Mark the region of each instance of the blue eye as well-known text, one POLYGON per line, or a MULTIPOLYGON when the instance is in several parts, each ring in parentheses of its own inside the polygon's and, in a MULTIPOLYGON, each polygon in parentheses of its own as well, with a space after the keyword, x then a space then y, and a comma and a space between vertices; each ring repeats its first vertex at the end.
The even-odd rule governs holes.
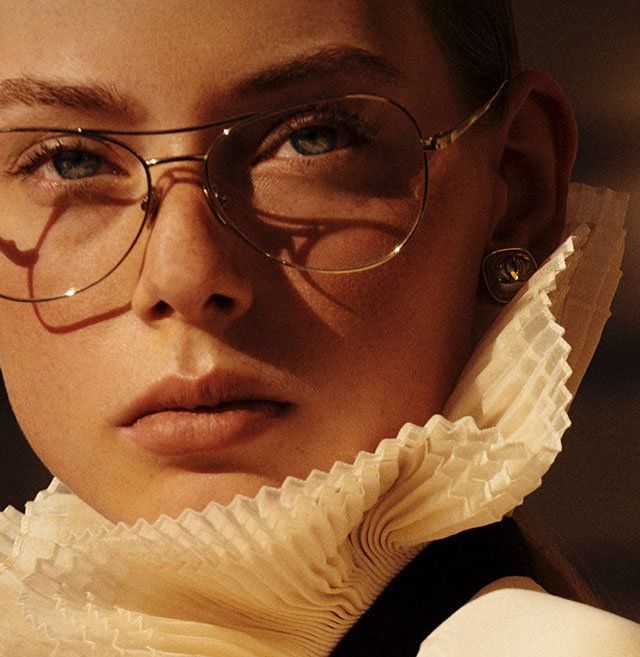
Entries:
POLYGON ((93 176, 99 171, 101 164, 101 158, 93 154, 80 150, 64 150, 56 154, 52 159, 52 163, 56 171, 62 179, 73 180, 87 178, 93 176))
POLYGON ((336 147, 338 140, 338 134, 336 130, 332 128, 324 126, 308 126, 300 129, 293 133, 290 138, 291 143, 295 150, 301 155, 306 156, 321 155, 333 151, 336 147))

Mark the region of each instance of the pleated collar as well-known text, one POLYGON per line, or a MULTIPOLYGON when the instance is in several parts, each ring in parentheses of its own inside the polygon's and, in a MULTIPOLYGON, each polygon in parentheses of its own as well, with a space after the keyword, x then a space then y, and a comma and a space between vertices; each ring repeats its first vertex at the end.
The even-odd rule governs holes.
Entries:
POLYGON ((252 499, 237 497, 226 507, 213 502, 201 512, 186 510, 175 520, 162 515, 155 523, 113 524, 96 512, 57 479, 20 513, 11 507, 0 515, 0 643, 6 654, 36 657, 69 655, 267 657, 326 657, 394 576, 429 542, 499 520, 536 489, 561 448, 561 438, 569 423, 567 409, 600 337, 620 275, 627 198, 608 190, 572 185, 569 202, 568 236, 500 315, 473 354, 443 412, 432 417, 424 427, 406 424, 396 437, 382 441, 374 453, 360 453, 352 464, 336 463, 329 472, 314 471, 304 480, 289 478, 278 488, 264 488, 252 499))

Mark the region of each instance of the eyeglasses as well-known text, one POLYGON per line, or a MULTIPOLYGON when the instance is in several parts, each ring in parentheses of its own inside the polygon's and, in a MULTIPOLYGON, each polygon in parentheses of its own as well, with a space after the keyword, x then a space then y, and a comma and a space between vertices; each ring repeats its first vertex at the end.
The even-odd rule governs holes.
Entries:
POLYGON ((41 302, 71 297, 100 283, 117 269, 134 248, 156 213, 159 193, 152 183, 151 170, 154 166, 185 161, 201 162, 204 170, 203 189, 216 219, 257 251, 279 264, 308 271, 338 274, 366 270, 390 260, 411 239, 423 213, 427 190, 427 152, 448 147, 489 111, 506 83, 484 105, 451 130, 424 138, 417 122, 407 110, 387 98, 360 94, 328 98, 197 127, 162 131, 103 131, 38 128, 0 129, 0 297, 16 301, 41 302), (144 159, 131 143, 146 136, 173 135, 208 130, 215 132, 206 154, 144 159))

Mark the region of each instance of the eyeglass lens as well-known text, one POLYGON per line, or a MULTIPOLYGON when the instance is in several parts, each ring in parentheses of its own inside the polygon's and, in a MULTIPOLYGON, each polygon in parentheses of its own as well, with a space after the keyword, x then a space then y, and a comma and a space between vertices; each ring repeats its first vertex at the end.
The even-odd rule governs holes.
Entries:
MULTIPOLYGON (((409 238, 419 219, 426 192, 426 164, 417 128, 407 113, 389 101, 368 96, 354 96, 282 110, 240 122, 219 134, 213 143, 206 162, 207 187, 216 211, 247 243, 284 264, 319 271, 355 270, 385 261, 409 238)), ((31 131, 0 133, 0 294, 16 299, 43 299, 72 294, 104 278, 123 260, 139 235, 145 216, 145 200, 150 190, 146 165, 120 141, 81 134, 61 134, 31 131)))

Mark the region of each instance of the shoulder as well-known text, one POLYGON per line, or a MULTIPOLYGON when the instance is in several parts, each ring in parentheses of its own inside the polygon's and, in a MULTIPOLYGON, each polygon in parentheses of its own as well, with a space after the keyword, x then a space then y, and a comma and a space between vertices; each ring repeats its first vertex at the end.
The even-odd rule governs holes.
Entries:
POLYGON ((422 644, 418 657, 640 657, 640 625, 611 613, 547 593, 528 578, 503 578, 485 588, 431 633, 422 644))

